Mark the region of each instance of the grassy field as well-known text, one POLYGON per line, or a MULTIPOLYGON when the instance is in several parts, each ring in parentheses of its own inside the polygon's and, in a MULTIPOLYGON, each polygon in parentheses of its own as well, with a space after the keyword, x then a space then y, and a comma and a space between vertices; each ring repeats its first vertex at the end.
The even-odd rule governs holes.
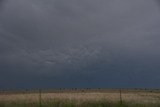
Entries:
POLYGON ((100 89, 98 90, 49 90, 40 92, 36 91, 17 91, 19 92, 13 91, 4 91, 0 93, 0 107, 160 107, 160 91, 156 90, 121 90, 121 92, 118 90, 104 90, 100 89))

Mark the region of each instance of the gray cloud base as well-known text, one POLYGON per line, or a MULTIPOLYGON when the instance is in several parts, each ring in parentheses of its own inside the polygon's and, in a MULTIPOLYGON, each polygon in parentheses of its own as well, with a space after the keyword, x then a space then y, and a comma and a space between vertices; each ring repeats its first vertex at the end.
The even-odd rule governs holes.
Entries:
POLYGON ((17 1, 9 0, 1 0, 0 3, 0 79, 0 87, 5 88, 32 88, 41 87, 45 88, 54 87, 158 87, 158 81, 160 80, 159 73, 159 61, 160 53, 159 48, 160 42, 159 44, 160 13, 158 1, 142 0, 107 0, 61 0, 15 0, 17 1))

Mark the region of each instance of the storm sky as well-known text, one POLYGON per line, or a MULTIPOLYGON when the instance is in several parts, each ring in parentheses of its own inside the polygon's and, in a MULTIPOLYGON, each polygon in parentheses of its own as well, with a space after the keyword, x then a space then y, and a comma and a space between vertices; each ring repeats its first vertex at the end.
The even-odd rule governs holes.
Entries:
POLYGON ((77 87, 120 88, 160 88, 160 8, 160 2, 153 0, 0 0, 0 88, 42 88, 77 87))

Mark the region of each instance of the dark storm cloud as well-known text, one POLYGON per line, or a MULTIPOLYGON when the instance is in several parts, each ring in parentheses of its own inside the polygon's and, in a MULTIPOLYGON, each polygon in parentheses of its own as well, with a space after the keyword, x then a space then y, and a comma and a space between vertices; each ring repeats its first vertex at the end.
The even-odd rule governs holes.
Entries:
POLYGON ((6 1, 4 0, 0 0, 0 5, 4 5, 2 4, 6 1))
POLYGON ((16 0, 16 2, 12 0, 8 0, 5 2, 1 0, 0 4, 0 66, 1 78, 0 87, 25 87, 40 86, 38 80, 42 82, 42 87, 50 87, 52 82, 57 86, 72 86, 82 86, 86 87, 89 81, 91 86, 105 86, 103 81, 107 81, 113 83, 107 86, 116 87, 131 87, 146 86, 155 87, 152 83, 160 79, 157 75, 159 75, 158 70, 160 69, 158 65, 160 52, 159 50, 160 18, 160 12, 156 1, 144 0, 106 0, 52 0, 16 0), (26 82, 29 83, 34 81, 34 84, 21 85, 26 82), (133 82, 133 86, 128 85, 129 82, 133 82), (148 79, 151 80, 147 85, 148 79), (140 78, 145 76, 144 80, 140 78), (13 84, 9 82, 13 80, 13 84), (53 82, 58 80, 58 83, 53 82), (5 77, 10 79, 6 80, 5 77), (73 83, 74 80, 77 83, 73 83), (119 84, 120 81, 123 84, 119 84), (139 82, 139 84, 135 83, 139 82))

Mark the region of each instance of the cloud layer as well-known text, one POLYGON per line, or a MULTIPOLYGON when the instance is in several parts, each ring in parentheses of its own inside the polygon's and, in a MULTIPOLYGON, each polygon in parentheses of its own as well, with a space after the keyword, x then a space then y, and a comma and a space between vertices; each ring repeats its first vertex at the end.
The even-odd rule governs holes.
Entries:
POLYGON ((160 14, 159 5, 156 0, 151 1, 149 0, 120 0, 74 0, 15 0, 17 1, 9 0, 1 0, 0 3, 0 79, 0 87, 4 88, 45 87, 122 87, 157 87, 158 81, 160 80, 159 73, 160 42, 159 43, 160 37, 160 14))

